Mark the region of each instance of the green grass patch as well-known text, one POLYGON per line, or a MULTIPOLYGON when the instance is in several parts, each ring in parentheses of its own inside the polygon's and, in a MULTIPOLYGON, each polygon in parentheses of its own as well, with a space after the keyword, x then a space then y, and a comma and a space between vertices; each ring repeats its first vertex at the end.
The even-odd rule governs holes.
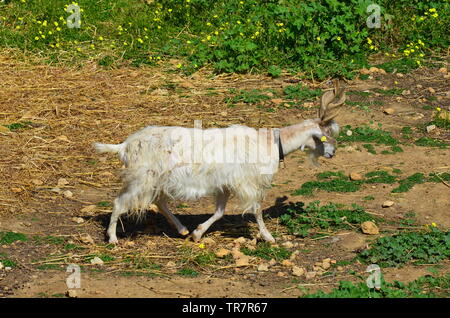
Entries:
POLYGON ((386 72, 391 73, 396 72, 405 74, 410 72, 413 70, 418 68, 419 66, 415 61, 414 59, 408 58, 401 58, 399 59, 398 59, 387 62, 377 65, 377 67, 385 70, 386 72))
POLYGON ((12 267, 17 267, 17 263, 14 261, 10 259, 6 253, 0 253, 0 262, 2 263, 4 267, 9 267, 14 268, 12 267))
MULTIPOLYGON (((330 203, 320 206, 320 201, 313 201, 306 208, 303 202, 290 203, 286 208, 286 213, 280 216, 280 222, 287 227, 289 233, 302 237, 314 236, 315 237, 328 234, 330 232, 342 229, 353 229, 363 222, 368 221, 373 221, 375 217, 365 212, 364 209, 356 204, 352 204, 352 208, 349 209, 340 204, 330 203)), ((380 222, 381 218, 375 218, 380 222)))
POLYGON ((255 249, 250 249, 246 247, 241 248, 241 250, 245 255, 257 257, 267 260, 275 259, 277 261, 281 261, 287 259, 291 256, 292 252, 283 247, 273 247, 270 243, 266 242, 259 242, 255 249))
POLYGON ((191 268, 185 267, 187 268, 183 268, 178 271, 178 274, 182 276, 189 277, 196 277, 200 274, 197 271, 191 268))
POLYGON ((436 227, 430 226, 429 229, 418 232, 406 232, 397 234, 390 236, 379 238, 372 244, 369 249, 362 252, 358 255, 358 259, 367 264, 377 264, 381 267, 390 267, 401 266, 411 262, 414 264, 435 264, 450 257, 450 231, 443 231, 436 227))
POLYGON ((28 241, 28 237, 25 234, 13 232, 8 231, 10 232, 0 232, 0 245, 7 245, 13 243, 17 241, 21 241, 23 242, 28 241))
POLYGON ((97 206, 102 207, 107 207, 111 206, 111 203, 107 201, 101 201, 97 203, 97 206))
POLYGON ((446 149, 448 145, 448 144, 440 140, 429 137, 421 137, 415 141, 415 143, 417 146, 428 147, 435 147, 443 149, 446 149))
POLYGON ((7 128, 11 131, 17 131, 21 130, 30 129, 32 128, 32 123, 27 121, 23 121, 25 122, 19 122, 6 125, 2 125, 7 128))
POLYGON ((299 189, 295 190, 291 195, 313 195, 314 191, 319 190, 323 190, 329 192, 355 192, 359 190, 363 184, 390 184, 399 183, 399 185, 390 192, 395 193, 408 192, 414 185, 429 182, 445 182, 450 181, 450 173, 446 172, 438 174, 434 173, 430 173, 428 177, 425 177, 423 173, 416 173, 405 178, 399 177, 398 174, 402 171, 397 169, 396 171, 393 170, 397 175, 392 175, 383 170, 379 170, 366 173, 363 180, 353 181, 342 172, 335 172, 329 171, 320 173, 316 175, 318 181, 308 181, 301 185, 299 189))
POLYGON ((381 281, 381 290, 376 290, 368 287, 366 281, 355 283, 347 281, 339 281, 339 287, 333 288, 331 292, 320 291, 302 296, 305 298, 431 298, 448 297, 448 293, 450 286, 450 275, 445 275, 440 277, 426 276, 421 277, 407 284, 397 281, 390 283, 385 282, 383 278, 381 281))
POLYGON ((381 89, 377 88, 373 90, 379 94, 386 95, 400 95, 403 91, 403 89, 394 88, 392 89, 381 89))

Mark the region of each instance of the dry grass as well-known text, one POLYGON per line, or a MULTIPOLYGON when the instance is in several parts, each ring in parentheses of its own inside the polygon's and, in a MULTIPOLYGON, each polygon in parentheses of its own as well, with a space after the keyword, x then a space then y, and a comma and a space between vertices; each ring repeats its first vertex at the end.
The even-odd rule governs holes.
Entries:
MULTIPOLYGON (((0 130, 0 214, 33 211, 36 207, 64 201, 63 194, 51 191, 57 184, 59 178, 65 178, 70 182, 61 190, 70 190, 82 184, 98 188, 119 188, 118 179, 107 171, 114 171, 111 166, 117 167, 118 161, 110 160, 100 165, 94 163, 104 159, 93 153, 91 142, 98 141, 116 143, 122 141, 131 133, 147 125, 171 125, 192 126, 194 119, 202 119, 204 127, 221 127, 239 123, 257 127, 264 126, 268 127, 285 122, 287 113, 296 118, 298 111, 286 109, 271 114, 252 105, 241 104, 229 109, 223 100, 230 88, 265 88, 280 89, 287 84, 280 80, 268 80, 265 76, 214 75, 206 71, 198 73, 190 78, 184 78, 177 74, 148 68, 125 68, 105 71, 92 62, 76 67, 45 65, 38 58, 24 57, 17 58, 17 52, 4 52, 0 57, 0 71, 2 78, 0 85, 0 125, 22 122, 29 122, 30 127, 11 132, 3 125, 0 130)), ((169 69, 173 66, 169 64, 165 67, 169 69)), ((76 196, 70 199, 76 201, 76 196)))

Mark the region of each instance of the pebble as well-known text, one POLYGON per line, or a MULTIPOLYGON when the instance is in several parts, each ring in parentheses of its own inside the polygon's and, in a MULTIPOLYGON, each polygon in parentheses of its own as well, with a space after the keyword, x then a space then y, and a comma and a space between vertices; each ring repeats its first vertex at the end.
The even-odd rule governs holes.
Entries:
POLYGON ((446 67, 443 67, 439 69, 438 72, 444 74, 446 74, 448 71, 446 67))
POLYGON ((282 242, 282 246, 286 248, 293 248, 294 246, 294 244, 292 242, 288 241, 283 243, 282 242))
POLYGON ((66 296, 70 298, 77 298, 78 296, 77 291, 75 290, 69 290, 66 292, 66 296))
POLYGON ((362 174, 361 176, 359 173, 355 172, 351 172, 349 176, 350 180, 355 181, 363 180, 362 174))
POLYGON ((308 272, 306 272, 305 277, 307 279, 311 279, 315 277, 316 277, 317 273, 318 272, 312 271, 308 272))
POLYGON ((279 272, 278 271, 277 276, 281 277, 285 277, 286 275, 287 274, 283 272, 279 272))
POLYGON ((80 217, 73 217, 72 220, 73 221, 78 224, 84 223, 84 219, 80 217))
POLYGON ((257 269, 259 271, 268 271, 268 266, 269 268, 268 264, 260 264, 257 269))
POLYGON ((244 244, 246 241, 247 240, 243 237, 240 237, 236 239, 235 238, 234 243, 240 244, 244 244))
POLYGON ((293 266, 292 269, 292 274, 295 276, 301 276, 305 274, 305 270, 304 269, 297 266, 293 266))
POLYGON ((430 87, 429 86, 428 90, 431 94, 435 94, 435 92, 436 92, 434 88, 430 87))
POLYGON ((281 263, 282 266, 290 267, 294 266, 293 262, 292 262, 289 260, 283 260, 281 263))
POLYGON ((172 261, 168 261, 170 262, 167 262, 166 267, 171 268, 172 268, 176 267, 176 263, 172 261))
POLYGON ((387 201, 383 202, 382 207, 385 208, 390 207, 394 205, 394 202, 389 200, 385 200, 387 201))
POLYGON ((364 234, 375 235, 379 234, 379 230, 377 226, 373 222, 369 221, 368 221, 361 223, 361 229, 364 234))
POLYGON ((89 244, 94 244, 94 240, 92 238, 89 234, 83 234, 80 236, 80 240, 84 243, 89 244))
POLYGON ((271 259, 268 264, 271 266, 273 266, 277 263, 275 259, 271 259))
POLYGON ((67 198, 71 198, 73 197, 73 193, 69 190, 67 190, 63 192, 63 195, 67 198))
POLYGON ((1 271, 4 267, 3 263, 1 261, 0 263, 0 269, 1 271))
POLYGON ((93 257, 95 258, 91 259, 90 263, 94 265, 103 265, 104 263, 104 262, 101 258, 97 257, 93 257))
POLYGON ((386 114, 391 115, 395 113, 395 109, 391 108, 386 108, 382 111, 386 114))
POLYGON ((236 258, 235 264, 236 262, 236 266, 247 266, 249 265, 250 257, 245 255, 243 255, 243 256, 237 259, 236 258))
POLYGON ((436 127, 433 123, 433 125, 430 125, 426 127, 427 132, 429 133, 437 128, 436 127))
POLYGON ((206 237, 208 238, 204 238, 202 241, 204 244, 213 245, 216 243, 212 238, 206 237))

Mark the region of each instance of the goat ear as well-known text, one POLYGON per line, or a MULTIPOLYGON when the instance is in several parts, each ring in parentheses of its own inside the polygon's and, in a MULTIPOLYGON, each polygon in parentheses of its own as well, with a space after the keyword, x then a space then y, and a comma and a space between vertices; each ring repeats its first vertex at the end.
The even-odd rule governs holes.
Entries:
POLYGON ((334 80, 334 88, 325 92, 322 97, 321 102, 321 106, 319 110, 319 117, 321 121, 321 125, 325 125, 334 118, 338 115, 339 111, 337 108, 343 105, 346 99, 345 88, 340 87, 339 80, 334 80))

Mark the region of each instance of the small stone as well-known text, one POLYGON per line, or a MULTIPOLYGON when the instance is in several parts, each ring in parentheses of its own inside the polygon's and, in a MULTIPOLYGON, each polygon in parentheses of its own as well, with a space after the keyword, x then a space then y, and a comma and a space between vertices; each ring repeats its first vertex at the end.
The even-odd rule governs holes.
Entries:
POLYGON ((206 237, 208 238, 205 238, 201 241, 205 244, 210 245, 214 245, 215 243, 215 242, 212 238, 206 237))
POLYGON ((282 246, 286 248, 293 248, 294 246, 294 245, 291 241, 287 241, 283 243, 282 242, 282 246))
POLYGON ((297 250, 293 252, 289 258, 289 260, 294 261, 300 252, 297 250))
POLYGON ((223 111, 219 114, 223 117, 227 117, 228 113, 227 111, 223 111))
POLYGON ((241 258, 245 256, 239 249, 235 248, 233 248, 231 252, 231 256, 232 255, 234 259, 238 259, 241 258))
POLYGON ((64 178, 60 178, 59 180, 58 178, 57 186, 60 187, 64 187, 64 186, 69 184, 69 182, 64 178))
POLYGON ((403 90, 401 94, 404 96, 410 95, 411 93, 411 91, 409 90, 403 90))
POLYGON ((270 265, 268 266, 273 266, 277 263, 275 259, 271 259, 268 264, 270 265))
POLYGON ((76 290, 69 290, 66 292, 66 296, 70 298, 76 298, 78 297, 77 292, 76 290))
POLYGON ((446 74, 448 71, 446 67, 443 67, 439 69, 438 72, 444 74, 446 74))
POLYGON ((23 189, 19 187, 15 187, 11 188, 11 191, 15 193, 18 193, 23 192, 23 189))
POLYGON ((166 267, 171 268, 175 268, 176 267, 176 263, 172 261, 168 261, 170 262, 167 262, 166 267))
POLYGON ((278 271, 277 276, 281 277, 285 277, 286 275, 287 274, 283 272, 279 272, 278 271))
POLYGON ((80 239, 83 243, 88 244, 94 244, 94 240, 92 238, 89 234, 81 234, 80 237, 80 239))
POLYGON ((339 271, 343 271, 344 269, 345 268, 341 266, 337 266, 337 270, 339 271))
POLYGON ((34 185, 38 186, 43 185, 43 181, 38 179, 33 179, 31 180, 34 185))
POLYGON ((312 271, 308 272, 306 272, 305 276, 306 280, 307 278, 308 280, 313 278, 316 277, 317 273, 318 272, 312 271))
POLYGON ((360 74, 367 75, 369 75, 371 73, 370 70, 367 69, 367 68, 363 68, 359 70, 360 74))
POLYGON ((292 269, 292 274, 295 276, 301 276, 305 274, 305 270, 304 269, 297 266, 293 266, 292 269))
POLYGON ((430 87, 427 89, 431 94, 435 94, 436 92, 434 88, 430 87))
POLYGON ((101 258, 97 257, 93 257, 95 258, 91 259, 90 263, 94 265, 103 265, 104 263, 104 262, 101 258))
POLYGON ((6 270, 7 272, 12 270, 12 268, 7 266, 7 267, 4 268, 5 272, 6 270))
POLYGON ((1 271, 4 267, 3 263, 1 261, 0 263, 0 269, 1 271))
POLYGON ((279 105, 279 104, 283 103, 283 99, 277 98, 273 99, 271 99, 271 102, 277 105, 279 105))
POLYGON ((67 198, 71 198, 73 197, 73 193, 71 191, 67 190, 63 192, 63 195, 67 198))
POLYGON ((356 172, 351 172, 349 176, 350 180, 355 181, 363 180, 363 176, 360 174, 356 172))
POLYGON ((391 115, 395 113, 395 109, 391 108, 386 108, 382 111, 386 114, 391 115))
POLYGON ((247 241, 246 240, 244 237, 240 237, 236 239, 235 238, 234 243, 239 244, 243 244, 247 241))
POLYGON ((433 123, 433 125, 430 125, 426 127, 427 134, 428 133, 429 133, 437 128, 436 127, 433 123))
POLYGON ((420 89, 424 87, 420 84, 418 84, 415 86, 419 89, 420 89))
POLYGON ((383 202, 382 206, 383 208, 387 208, 393 206, 394 204, 394 202, 389 200, 387 200, 383 202))
POLYGON ((283 260, 281 263, 281 265, 286 267, 290 267, 294 266, 293 262, 290 262, 292 261, 285 259, 287 260, 283 260))
POLYGON ((325 270, 329 269, 331 266, 331 265, 330 261, 328 261, 324 260, 322 263, 322 268, 325 270))
POLYGON ((84 219, 80 217, 73 217, 72 220, 73 221, 78 224, 84 223, 84 219))
POLYGON ((245 255, 237 259, 236 260, 236 266, 240 267, 243 266, 247 266, 251 264, 249 264, 250 258, 250 257, 245 255))
POLYGON ((257 270, 261 272, 262 271, 268 271, 268 266, 269 268, 268 264, 260 264, 257 269, 257 270))
POLYGON ((400 78, 404 77, 405 76, 401 73, 397 73, 396 76, 400 78))
POLYGON ((347 136, 352 136, 352 134, 353 134, 351 130, 347 130, 346 133, 347 136))
POLYGON ((96 208, 96 205, 90 205, 86 206, 80 210, 80 212, 90 214, 94 212, 96 208))
POLYGON ((372 222, 370 221, 366 221, 361 224, 361 229, 364 234, 375 235, 379 234, 379 230, 377 226, 372 222))

